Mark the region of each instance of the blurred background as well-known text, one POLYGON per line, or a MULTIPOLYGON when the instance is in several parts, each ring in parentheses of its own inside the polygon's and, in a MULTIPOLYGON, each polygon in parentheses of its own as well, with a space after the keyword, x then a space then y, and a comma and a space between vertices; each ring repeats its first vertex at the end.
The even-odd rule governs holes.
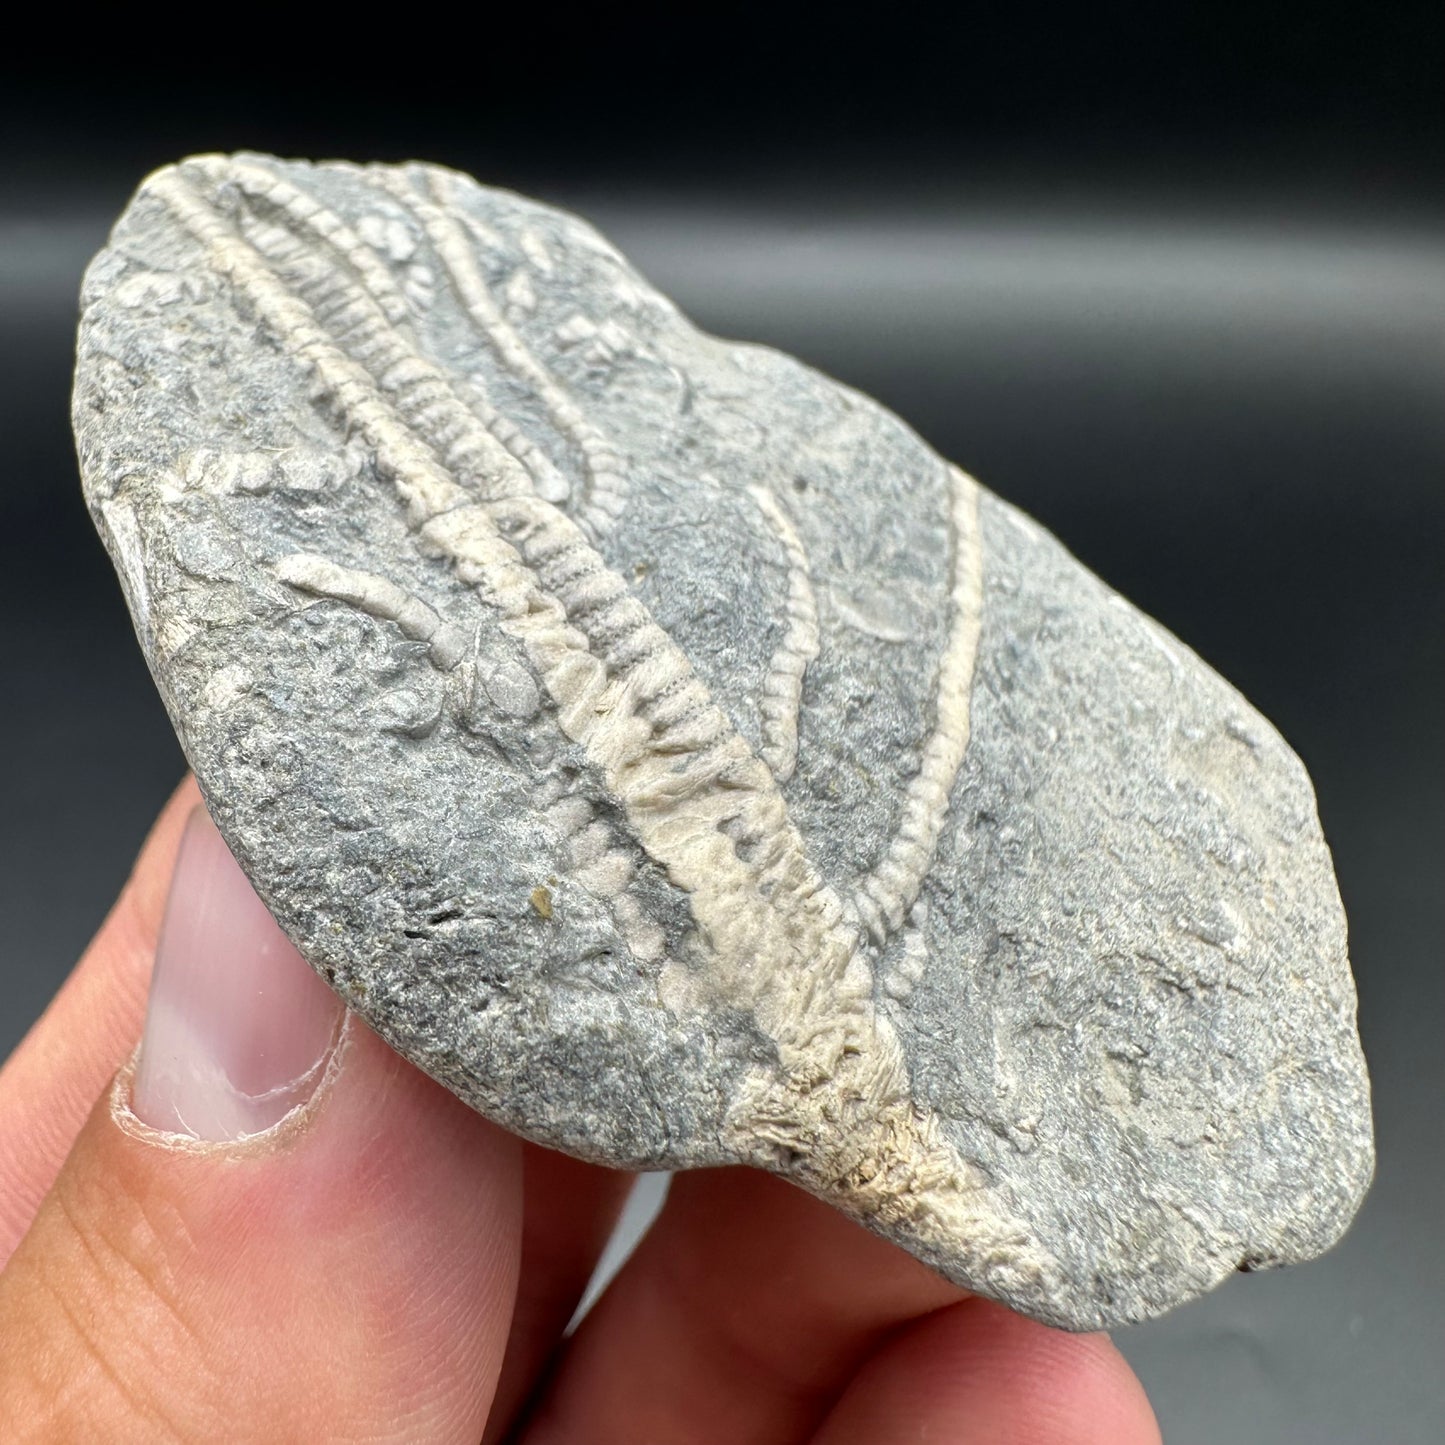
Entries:
POLYGON ((0 102, 0 831, 0 1058, 23 1036, 101 918, 182 762, 80 498, 66 413, 80 271, 144 172, 191 151, 253 147, 288 155, 434 159, 583 212, 706 329, 775 344, 878 397, 998 492, 1035 514, 1094 569, 1201 653, 1275 721, 1312 770, 1346 902, 1377 1105, 1379 1178, 1351 1235, 1325 1260, 1284 1273, 1244 1276, 1163 1321, 1119 1334, 1174 1442, 1410 1444, 1445 1439, 1445 1129, 1445 748, 1441 747, 1445 532, 1445 10, 1434 2, 1351 8, 1283 2, 950 9, 947 22, 898 6, 872 17, 631 6, 529 22, 488 16, 452 37, 396 20, 365 49, 334 40, 311 56, 253 16, 225 47, 166 64, 132 61, 92 32, 92 57, 7 53, 0 102))

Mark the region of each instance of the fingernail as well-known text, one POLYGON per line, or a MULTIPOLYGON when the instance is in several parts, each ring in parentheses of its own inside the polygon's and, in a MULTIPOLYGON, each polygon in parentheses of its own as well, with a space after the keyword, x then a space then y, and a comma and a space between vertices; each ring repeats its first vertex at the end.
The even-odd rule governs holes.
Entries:
POLYGON ((202 806, 188 820, 179 850, 158 947, 141 1046, 132 1089, 131 1111, 153 1128, 206 1141, 233 1141, 267 1130, 310 1099, 322 1076, 343 1013, 339 1000, 306 963, 270 917, 202 806))

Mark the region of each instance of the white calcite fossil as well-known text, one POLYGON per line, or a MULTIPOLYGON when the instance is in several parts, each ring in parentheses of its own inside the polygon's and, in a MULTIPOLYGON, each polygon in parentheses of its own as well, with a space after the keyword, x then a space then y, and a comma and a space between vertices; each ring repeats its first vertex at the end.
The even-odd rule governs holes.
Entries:
POLYGON ((788 1176, 966 1285, 1044 1320, 1081 1329, 1152 1316, 1243 1267, 1301 1260, 1329 1246, 1349 1221, 1372 1173, 1371 1123, 1339 899, 1305 771, 1271 727, 1197 658, 876 404, 778 353, 704 336, 578 219, 432 166, 308 165, 241 156, 192 158, 147 180, 86 277, 74 414, 87 498, 120 573, 143 647, 217 822, 266 903, 312 964, 399 1050, 479 1109, 536 1141, 611 1164, 661 1169, 743 1162, 788 1176))

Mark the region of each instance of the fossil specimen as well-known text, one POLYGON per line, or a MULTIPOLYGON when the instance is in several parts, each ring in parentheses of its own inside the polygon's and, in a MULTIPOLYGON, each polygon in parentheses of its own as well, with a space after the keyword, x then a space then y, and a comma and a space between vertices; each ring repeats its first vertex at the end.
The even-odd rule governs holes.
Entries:
POLYGON ((1372 1171, 1369 1107, 1338 895, 1304 769, 1265 721, 1192 654, 871 401, 775 352, 703 336, 578 219, 437 168, 294 164, 243 156, 193 158, 148 180, 86 277, 74 416, 88 500, 121 575, 143 646, 216 820, 263 898, 312 964, 397 1048, 478 1108, 531 1138, 609 1164, 668 1168, 743 1161, 790 1177, 970 1287, 1069 1328, 1157 1314, 1238 1268, 1308 1258, 1345 1228, 1372 1171))

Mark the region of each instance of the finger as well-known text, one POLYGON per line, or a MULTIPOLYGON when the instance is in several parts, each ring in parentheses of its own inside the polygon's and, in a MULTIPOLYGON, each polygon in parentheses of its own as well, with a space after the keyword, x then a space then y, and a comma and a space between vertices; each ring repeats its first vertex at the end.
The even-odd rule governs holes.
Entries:
POLYGON ((162 932, 139 1059, 95 1109, 0 1281, 0 1411, 11 1439, 478 1440, 502 1359, 520 1242, 520 1149, 515 1142, 397 1057, 358 1022, 341 1023, 340 1006, 275 927, 200 809, 187 825, 162 932))
POLYGON ((999 1306, 976 1299, 937 1312, 905 1330, 865 1364, 814 1438, 813 1445, 898 1445, 925 1440, 941 1445, 1160 1445, 1159 1428, 1138 1379, 1105 1335, 1068 1335, 1027 1320, 999 1306))
POLYGON ((147 838, 135 868, 100 931, 52 1003, 0 1069, 0 1268, 17 1244, 70 1149, 97 1095, 131 1052, 139 1034, 164 901, 182 829, 200 797, 193 780, 187 779, 173 794, 147 838))
POLYGON ((888 1331, 905 1321, 961 1299, 963 1294, 915 1260, 782 1181, 752 1171, 732 1169, 679 1175, 658 1221, 570 1344, 523 1437, 531 1445, 556 1445, 584 1438, 592 1445, 634 1445, 637 1440, 683 1440, 695 1445, 796 1441, 816 1427, 852 1373, 888 1331))
POLYGON ((632 1175, 583 1163, 533 1145, 523 1146, 524 1202, 521 1266, 511 1332, 483 1445, 505 1439, 549 1363, 588 1283, 634 1180, 632 1175))

